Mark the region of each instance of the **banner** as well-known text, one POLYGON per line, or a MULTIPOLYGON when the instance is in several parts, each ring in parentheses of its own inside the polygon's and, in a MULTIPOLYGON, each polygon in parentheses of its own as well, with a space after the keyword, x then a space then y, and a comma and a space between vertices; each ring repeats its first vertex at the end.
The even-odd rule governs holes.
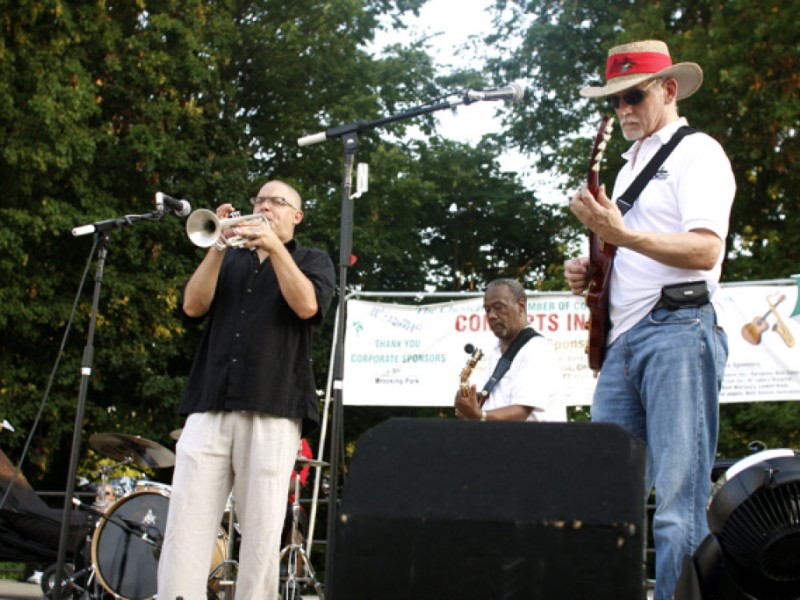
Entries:
POLYGON ((795 286, 766 286, 760 285, 723 287, 721 297, 722 301, 721 320, 729 339, 729 356, 721 396, 721 402, 742 402, 776 400, 800 400, 800 299, 797 294, 800 287, 800 276, 794 276, 795 286))
MULTIPOLYGON (((411 305, 350 299, 347 303, 347 321, 345 337, 343 399, 346 405, 417 406, 451 406, 469 355, 464 349, 468 345, 487 351, 497 343, 483 312, 482 297, 425 305, 411 305)), ((774 400, 800 400, 800 301, 798 295, 800 276, 791 284, 722 286, 717 297, 721 308, 718 317, 728 336, 729 356, 721 397, 721 402, 744 402, 774 400)), ((595 383, 594 373, 587 366, 586 348, 588 311, 582 298, 570 294, 554 292, 530 295, 527 306, 529 322, 549 340, 560 371, 553 375, 561 380, 563 406, 590 405, 595 383)), ((486 362, 481 360, 473 371, 471 379, 482 380, 486 362)))

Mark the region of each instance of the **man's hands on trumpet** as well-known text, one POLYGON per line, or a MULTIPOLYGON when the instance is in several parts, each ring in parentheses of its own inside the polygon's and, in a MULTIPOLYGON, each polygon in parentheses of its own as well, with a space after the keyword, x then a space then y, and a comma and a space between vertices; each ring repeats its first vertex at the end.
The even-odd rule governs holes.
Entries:
MULTIPOLYGON (((250 219, 241 221, 233 226, 222 231, 221 235, 225 238, 226 243, 233 238, 237 238, 236 246, 244 248, 263 251, 268 253, 278 245, 284 245, 273 230, 273 229, 266 213, 260 213, 261 219, 250 219)), ((221 220, 229 219, 236 211, 231 203, 225 203, 216 208, 216 216, 221 220)))

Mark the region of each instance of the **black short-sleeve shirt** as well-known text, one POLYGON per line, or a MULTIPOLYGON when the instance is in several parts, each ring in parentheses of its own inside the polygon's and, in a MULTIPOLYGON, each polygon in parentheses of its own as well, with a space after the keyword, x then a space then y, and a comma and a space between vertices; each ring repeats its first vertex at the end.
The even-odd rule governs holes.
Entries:
POLYGON ((269 258, 260 263, 257 254, 245 249, 229 249, 223 260, 212 306, 207 314, 191 321, 208 321, 190 373, 188 383, 179 408, 181 414, 222 410, 258 411, 282 417, 303 419, 303 435, 313 431, 319 425, 319 403, 316 391, 311 360, 312 328, 320 322, 330 306, 335 286, 334 266, 329 256, 321 250, 302 247, 293 239, 286 246, 299 268, 313 284, 319 309, 311 319, 302 319, 291 309, 281 294, 274 268, 269 258))

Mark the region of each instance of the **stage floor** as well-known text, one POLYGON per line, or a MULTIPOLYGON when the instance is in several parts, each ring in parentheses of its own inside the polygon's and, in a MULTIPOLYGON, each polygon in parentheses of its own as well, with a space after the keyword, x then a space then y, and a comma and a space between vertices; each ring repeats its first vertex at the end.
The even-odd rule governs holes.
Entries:
MULTIPOLYGON (((39 584, 28 583, 11 580, 0 580, 0 600, 46 599, 39 584)), ((318 596, 313 595, 303 595, 301 600, 318 600, 318 596)))
POLYGON ((11 600, 35 598, 44 598, 40 584, 29 583, 11 580, 0 580, 0 600, 11 600))

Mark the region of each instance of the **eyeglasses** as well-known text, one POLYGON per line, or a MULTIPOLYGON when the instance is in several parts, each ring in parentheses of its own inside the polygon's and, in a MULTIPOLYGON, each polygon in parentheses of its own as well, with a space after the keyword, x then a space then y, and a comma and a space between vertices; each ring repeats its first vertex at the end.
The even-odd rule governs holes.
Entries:
POLYGON ((621 95, 612 95, 607 97, 606 101, 609 107, 613 109, 618 109, 621 103, 620 100, 624 100, 627 105, 631 106, 635 106, 641 103, 645 99, 648 88, 661 79, 654 79, 643 88, 635 88, 621 95))
POLYGON ((250 198, 250 203, 255 207, 259 206, 265 202, 269 203, 270 207, 275 208, 286 206, 293 208, 295 210, 300 210, 295 207, 284 198, 276 196, 258 196, 250 198))

